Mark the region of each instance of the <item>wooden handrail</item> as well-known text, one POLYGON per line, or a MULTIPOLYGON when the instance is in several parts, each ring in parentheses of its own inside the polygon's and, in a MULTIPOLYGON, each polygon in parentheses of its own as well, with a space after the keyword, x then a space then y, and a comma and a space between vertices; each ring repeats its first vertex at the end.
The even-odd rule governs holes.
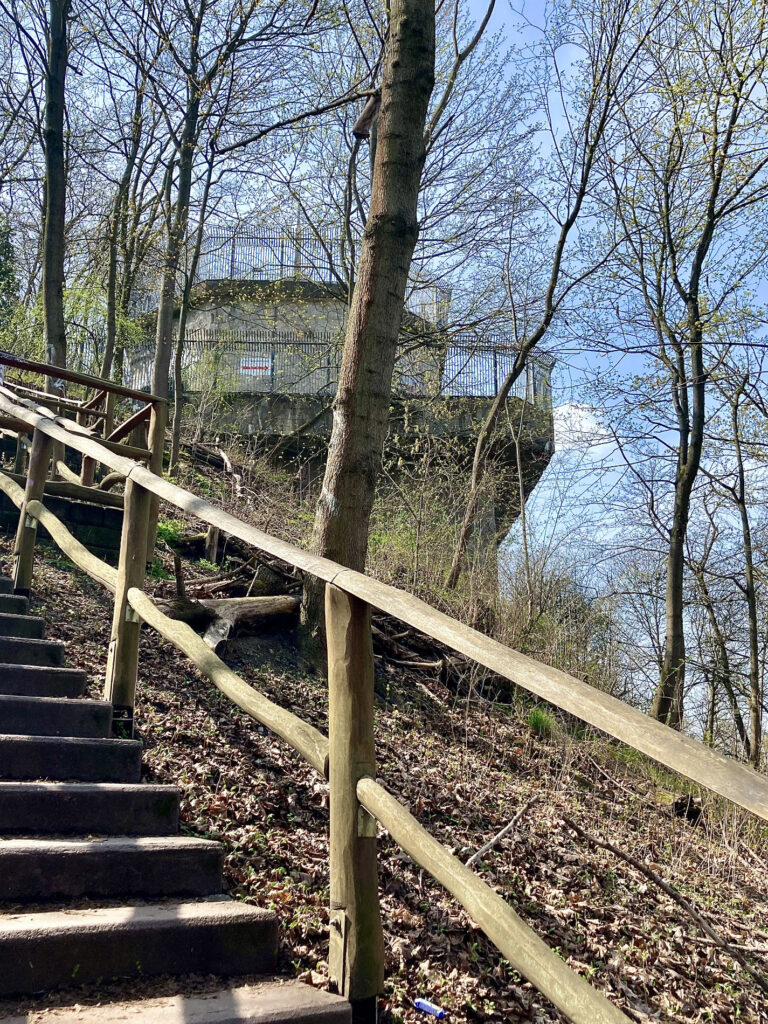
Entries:
POLYGON ((666 727, 623 702, 567 674, 514 651, 437 610, 416 597, 258 530, 188 491, 156 475, 135 462, 101 448, 98 441, 70 433, 60 419, 34 412, 9 400, 0 387, 0 412, 27 424, 95 459, 184 511, 293 566, 328 582, 402 621, 612 737, 626 743, 674 771, 729 800, 768 822, 768 778, 692 739, 666 727))
POLYGON ((152 403, 167 402, 164 398, 122 386, 95 376, 22 358, 4 350, 0 350, 0 365, 4 365, 25 371, 39 373, 45 376, 85 386, 139 401, 152 403))
MULTIPOLYGON (((407 593, 257 530, 122 454, 123 446, 101 442, 83 427, 22 400, 0 386, 0 418, 35 430, 26 491, 0 473, 0 486, 21 509, 16 546, 16 587, 28 587, 38 520, 76 563, 115 592, 106 691, 118 720, 131 730, 141 618, 187 654, 235 703, 283 737, 331 781, 331 974, 365 1021, 374 1019, 383 962, 375 848, 376 818, 412 858, 448 888, 517 969, 577 1024, 628 1024, 628 1018, 566 966, 489 887, 439 843, 376 781, 373 742, 373 657, 370 626, 371 608, 386 612, 480 664, 768 821, 768 778, 646 717, 635 709, 577 679, 509 649, 407 593), (151 546, 151 505, 160 499, 326 582, 329 671, 330 739, 252 689, 222 662, 188 626, 167 618, 142 591, 149 536, 151 546), (53 441, 60 441, 126 478, 125 512, 118 572, 95 559, 44 507, 42 484, 53 441)), ((153 431, 160 438, 165 406, 154 408, 153 431)), ((162 445, 154 444, 152 467, 161 470, 162 445)))
POLYGON ((396 842, 408 855, 451 893, 498 948, 514 969, 522 974, 575 1024, 627 1024, 628 1018, 557 956, 490 886, 435 839, 401 803, 373 778, 361 778, 357 785, 357 794, 362 806, 382 824, 396 842))
MULTIPOLYGON (((76 400, 57 395, 48 394, 38 389, 28 387, 13 381, 6 381, 4 385, 15 392, 21 392, 36 399, 42 404, 48 406, 57 406, 62 410, 70 410, 76 413, 86 411, 86 405, 76 400)), ((89 415, 96 418, 103 418, 104 412, 89 411, 89 415)))
POLYGON ((178 649, 227 696, 243 710, 288 743, 327 780, 328 774, 328 739, 318 730, 294 714, 271 701, 257 690, 249 685, 227 666, 189 625, 166 616, 149 597, 136 587, 128 591, 128 602, 141 618, 178 649))
MULTIPOLYGON (((566 965, 493 889, 429 834, 401 803, 372 778, 363 777, 357 782, 356 793, 361 805, 383 825, 403 849, 453 895, 511 963, 576 1024, 629 1024, 628 1018, 566 965)), ((127 600, 139 617, 185 654, 195 666, 243 711, 286 741, 327 780, 329 776, 329 740, 321 732, 291 712, 274 703, 231 670, 187 624, 167 617, 138 587, 127 590, 127 600)), ((91 577, 115 594, 119 572, 88 551, 39 500, 26 503, 25 514, 40 522, 65 554, 91 577)), ((0 487, 20 509, 24 502, 24 492, 8 475, 0 473, 0 487)))
MULTIPOLYGON (((77 565, 91 577, 113 593, 115 589, 117 573, 115 569, 92 553, 79 541, 75 538, 58 517, 37 500, 27 502, 25 513, 43 525, 59 548, 77 565)), ((8 475, 0 472, 0 488, 19 510, 24 505, 25 491, 8 475)))
MULTIPOLYGON (((22 408, 34 414, 42 416, 47 423, 63 427, 65 433, 56 439, 82 453, 81 448, 73 442, 72 436, 94 439, 103 448, 92 456, 94 460, 110 465, 103 457, 103 450, 105 449, 118 455, 125 455, 132 460, 148 461, 152 455, 149 449, 131 446, 99 437, 93 430, 62 415, 54 416, 45 406, 35 405, 30 401, 16 398, 16 408, 22 408)), ((15 398, 5 386, 0 386, 0 398, 15 398)), ((49 429, 42 431, 50 436, 54 436, 49 429)), ((29 421, 22 418, 29 425, 29 421)))
MULTIPOLYGON (((68 498, 78 501, 88 502, 107 507, 122 509, 124 505, 123 495, 115 494, 92 487, 86 487, 68 478, 61 481, 46 480, 44 484, 44 493, 49 496, 68 498)), ((8 475, 18 483, 22 483, 26 479, 22 474, 8 473, 8 475)), ((61 468, 66 469, 68 474, 72 472, 63 463, 61 468)))
MULTIPOLYGON (((82 404, 82 411, 92 413, 99 408, 98 407, 106 397, 107 392, 101 389, 90 399, 82 404)), ((100 415, 105 415, 105 413, 101 413, 100 415)))
POLYGON ((106 439, 107 441, 114 442, 120 441, 131 433, 135 427, 150 419, 152 410, 151 405, 147 405, 132 415, 110 433, 106 439))

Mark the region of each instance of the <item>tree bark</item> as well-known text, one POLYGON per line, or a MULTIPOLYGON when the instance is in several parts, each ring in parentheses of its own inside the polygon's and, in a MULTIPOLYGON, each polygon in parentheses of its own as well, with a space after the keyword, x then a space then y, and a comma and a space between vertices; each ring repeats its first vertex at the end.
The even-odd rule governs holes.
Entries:
POLYGON ((735 497, 741 521, 745 566, 745 584, 744 589, 748 611, 749 651, 749 733, 748 758, 754 768, 759 769, 761 757, 762 729, 762 709, 763 697, 760 676, 759 631, 756 584, 751 524, 746 499, 746 481, 739 422, 739 400, 746 383, 746 378, 731 403, 732 424, 737 467, 737 482, 735 490, 735 497))
MULTIPOLYGON (((72 0, 49 0, 47 42, 47 57, 45 71, 45 183, 42 284, 46 359, 49 364, 62 367, 66 365, 66 337, 63 300, 65 243, 66 177, 64 136, 65 116, 65 87, 68 57, 68 20, 72 0)), ((52 378, 46 378, 46 390, 50 393, 64 393, 61 383, 52 378)))
POLYGON ((653 717, 677 729, 682 728, 685 675, 684 584, 685 544, 690 513, 691 495, 699 469, 704 438, 706 375, 704 371, 698 300, 689 300, 689 321, 692 337, 690 382, 681 373, 672 385, 682 398, 678 403, 679 439, 673 515, 669 539, 665 599, 666 638, 661 676, 650 712, 653 717), (692 399, 689 418, 687 395, 689 387, 692 399))
POLYGON ((172 443, 169 470, 173 473, 178 465, 180 454, 181 431, 183 408, 183 351, 192 291, 203 243, 205 222, 215 163, 215 152, 212 148, 208 154, 208 162, 193 249, 183 292, 179 315, 177 336, 174 360, 174 389, 172 443))
MULTIPOLYGON (((394 0, 385 54, 370 209, 365 230, 355 288, 350 310, 333 413, 333 423, 323 487, 316 511, 311 550, 361 571, 365 566, 370 518, 388 421, 393 370, 410 263, 418 235, 417 204, 425 153, 424 126, 434 79, 434 6, 414 0, 394 0)), ((323 588, 310 582, 305 587, 305 624, 314 632, 322 625, 323 588)))
MULTIPOLYGON (((167 398, 169 393, 169 372, 174 340, 173 323, 178 266, 188 225, 194 155, 197 138, 197 125, 199 110, 199 98, 191 92, 185 119, 179 155, 177 192, 173 215, 169 229, 163 268, 163 275, 158 305, 155 350, 151 388, 152 393, 160 397, 167 398)), ((195 88, 194 84, 189 85, 190 90, 195 88)))
POLYGON ((731 670, 730 659, 725 638, 719 624, 714 605, 705 579, 703 565, 696 572, 704 606, 709 619, 713 637, 717 648, 717 661, 712 681, 712 688, 715 692, 718 684, 722 683, 729 701, 735 726, 747 758, 750 758, 750 740, 741 713, 734 688, 731 670))
POLYGON ((118 285, 118 249, 121 226, 124 220, 131 180, 135 164, 138 157, 142 128, 143 86, 137 89, 132 117, 130 146, 126 159, 126 163, 116 191, 108 227, 108 265, 106 327, 106 341, 101 370, 101 377, 109 378, 112 372, 117 335, 118 285))

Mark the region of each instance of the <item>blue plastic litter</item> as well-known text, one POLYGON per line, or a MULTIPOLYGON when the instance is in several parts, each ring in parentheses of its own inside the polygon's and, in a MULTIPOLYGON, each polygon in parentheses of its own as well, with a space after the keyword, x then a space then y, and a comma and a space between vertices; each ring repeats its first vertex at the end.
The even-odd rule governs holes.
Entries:
POLYGON ((446 1016, 446 1012, 441 1008, 425 999, 418 998, 414 1002, 415 1008, 431 1015, 439 1019, 444 1019, 446 1016))

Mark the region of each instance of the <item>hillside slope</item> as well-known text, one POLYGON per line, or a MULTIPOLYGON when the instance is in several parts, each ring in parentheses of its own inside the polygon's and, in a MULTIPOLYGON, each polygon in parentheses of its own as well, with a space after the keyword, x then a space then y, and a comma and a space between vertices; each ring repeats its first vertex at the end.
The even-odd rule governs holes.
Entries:
MULTIPOLYGON (((751 976, 733 956, 740 955, 757 973, 768 973, 768 836, 750 817, 711 801, 697 826, 673 814, 676 780, 631 753, 543 716, 524 703, 497 705, 446 689, 429 670, 410 674, 379 655, 377 720, 380 775, 442 841, 467 858, 522 810, 518 824, 480 863, 479 870, 568 963, 609 994, 633 1020, 759 1023, 768 1019, 768 983, 751 976), (723 950, 653 878, 656 874, 695 906, 736 952, 723 950), (589 839, 605 840, 636 858, 637 867, 589 839)), ((150 778, 182 787, 184 828, 226 843, 228 876, 234 896, 278 910, 283 920, 283 969, 322 987, 327 981, 327 787, 292 751, 233 707, 160 639, 146 631, 142 640, 137 716, 150 778)), ((382 900, 387 948, 387 986, 384 1021, 427 1020, 411 1008, 413 997, 426 996, 446 1009, 453 1022, 560 1020, 560 1016, 515 975, 456 904, 382 834, 380 839, 382 900)), ((96 693, 103 679, 111 613, 108 595, 49 550, 36 575, 36 611, 48 618, 50 636, 68 642, 70 663, 86 667, 96 693)), ((269 635, 231 640, 227 659, 248 681, 325 730, 325 681, 299 660, 288 636, 269 635)), ((61 1000, 99 1001, 100 989, 61 996, 61 1000)))

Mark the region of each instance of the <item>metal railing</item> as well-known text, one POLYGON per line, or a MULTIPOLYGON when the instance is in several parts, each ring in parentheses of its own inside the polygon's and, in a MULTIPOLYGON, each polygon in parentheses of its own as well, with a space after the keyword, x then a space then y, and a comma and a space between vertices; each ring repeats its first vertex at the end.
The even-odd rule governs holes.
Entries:
MULTIPOLYGON (((327 332, 302 334, 264 330, 216 331, 199 330, 188 334, 183 347, 182 376, 185 393, 201 393, 215 388, 225 394, 253 394, 326 395, 335 393, 341 357, 341 339, 327 332)), ((501 336, 487 337, 479 341, 468 335, 457 335, 443 343, 430 343, 410 350, 404 346, 396 364, 392 387, 396 396, 493 398, 513 366, 516 352, 513 346, 501 336)), ((554 360, 547 355, 533 356, 509 394, 548 411, 551 407, 551 374, 554 360)), ((137 389, 149 388, 155 348, 147 344, 127 352, 124 379, 137 389)))
POLYGON ((205 233, 195 281, 245 280, 274 281, 294 277, 322 284, 330 284, 339 281, 332 269, 340 266, 340 235, 338 231, 328 231, 322 240, 305 232, 265 229, 257 232, 239 231, 209 231, 205 233))
MULTIPOLYGON (((307 229, 279 229, 253 231, 206 230, 194 278, 194 284, 243 281, 272 282, 292 280, 324 285, 345 285, 348 269, 343 260, 341 235, 338 230, 327 230, 320 239, 307 229)), ((431 324, 440 325, 446 323, 451 301, 451 291, 439 283, 413 283, 406 298, 406 307, 409 312, 431 324)), ((156 309, 161 283, 159 277, 149 274, 138 281, 131 298, 131 309, 134 314, 146 313, 156 309)))

